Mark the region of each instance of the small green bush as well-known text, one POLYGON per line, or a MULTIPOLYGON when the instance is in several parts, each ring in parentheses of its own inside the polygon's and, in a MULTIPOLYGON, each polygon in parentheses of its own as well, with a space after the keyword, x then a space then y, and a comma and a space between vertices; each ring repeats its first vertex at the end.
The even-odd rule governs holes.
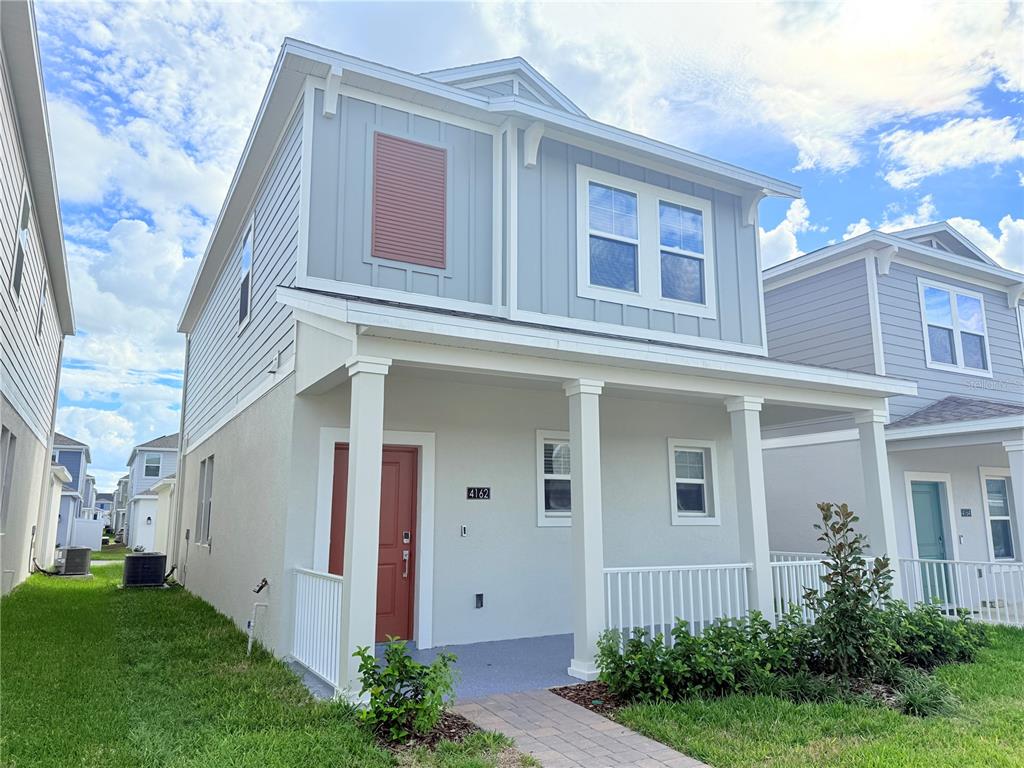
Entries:
POLYGON ((895 646, 895 655, 904 664, 923 669, 931 669, 942 664, 971 662, 975 660, 979 649, 988 643, 985 626, 971 620, 966 612, 962 612, 954 619, 946 615, 935 605, 922 604, 911 608, 900 602, 894 602, 886 607, 884 617, 895 646))
POLYGON ((360 647, 353 655, 360 660, 359 671, 362 685, 360 696, 369 694, 369 705, 359 713, 361 718, 379 737, 393 743, 403 743, 414 735, 426 735, 438 723, 445 705, 453 697, 454 673, 451 667, 456 660, 455 654, 440 653, 429 666, 416 661, 409 655, 405 641, 391 639, 386 646, 382 662, 378 661, 370 647, 360 647))
POLYGON ((940 679, 915 669, 904 669, 898 689, 898 704, 903 713, 920 717, 949 715, 953 713, 959 705, 959 701, 950 687, 940 679))

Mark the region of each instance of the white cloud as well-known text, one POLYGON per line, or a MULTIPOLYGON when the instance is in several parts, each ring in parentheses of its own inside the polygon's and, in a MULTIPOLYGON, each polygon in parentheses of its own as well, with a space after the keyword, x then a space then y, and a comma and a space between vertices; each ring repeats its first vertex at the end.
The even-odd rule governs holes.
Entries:
POLYGON ((1007 117, 999 119, 984 118, 955 118, 930 131, 899 129, 883 135, 880 140, 880 151, 885 165, 890 169, 885 174, 885 180, 897 190, 914 187, 927 177, 952 170, 968 168, 983 164, 998 164, 1024 158, 1024 139, 1019 136, 1022 120, 1007 117))
POLYGON ((882 220, 873 225, 868 218, 863 218, 847 226, 842 239, 847 240, 874 229, 884 232, 893 232, 921 226, 936 221, 938 211, 931 195, 926 195, 919 200, 916 208, 911 211, 906 211, 895 205, 891 205, 884 211, 882 220))
POLYGON ((759 229, 763 263, 766 268, 800 256, 803 252, 798 245, 797 234, 810 231, 826 231, 825 227, 811 224, 809 208, 803 199, 798 199, 791 202, 785 217, 776 227, 767 231, 763 228, 759 229))
POLYGON ((999 234, 998 238, 978 220, 955 217, 949 219, 949 223, 987 254, 1007 269, 1024 272, 1024 218, 1014 218, 1011 214, 1007 214, 998 221, 999 234))

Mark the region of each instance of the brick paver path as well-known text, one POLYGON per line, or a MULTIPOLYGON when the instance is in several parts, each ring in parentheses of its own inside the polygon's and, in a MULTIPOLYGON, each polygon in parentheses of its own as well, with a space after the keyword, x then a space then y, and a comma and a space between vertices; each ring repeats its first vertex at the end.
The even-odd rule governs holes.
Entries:
POLYGON ((514 739, 519 750, 530 754, 546 768, 708 768, 701 763, 546 690, 538 690, 521 693, 501 694, 455 706, 455 710, 485 730, 498 731, 514 739))

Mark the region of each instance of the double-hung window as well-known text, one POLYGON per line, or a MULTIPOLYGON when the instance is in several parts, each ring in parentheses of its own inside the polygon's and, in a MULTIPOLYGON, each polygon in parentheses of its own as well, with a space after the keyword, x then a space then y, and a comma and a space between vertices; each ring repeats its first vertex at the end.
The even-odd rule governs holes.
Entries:
POLYGON ((24 191, 15 246, 14 265, 11 281, 11 288, 16 298, 20 298, 21 291, 24 275, 25 262, 27 257, 31 216, 31 207, 28 192, 24 191))
POLYGON ((37 313, 36 332, 37 339, 41 336, 48 297, 48 283, 45 277, 41 289, 37 313))
POLYGON ((985 508, 989 524, 989 531, 992 555, 995 560, 1014 559, 1016 555, 1011 509, 1010 492, 1010 484, 1007 476, 982 469, 981 475, 985 508))
POLYGON ((920 300, 925 340, 926 364, 932 368, 952 370, 979 375, 991 375, 984 302, 981 294, 919 279, 920 300))
POLYGON ((251 314, 252 290, 253 240, 253 228, 251 222, 242 241, 239 280, 238 324, 240 328, 247 324, 251 314))
POLYGON ((212 496, 214 469, 214 456, 212 455, 200 462, 195 540, 197 544, 208 545, 211 539, 210 530, 212 507, 212 496))
POLYGON ((579 165, 577 169, 577 213, 578 225, 577 292, 580 297, 703 317, 716 317, 715 280, 711 201, 691 195, 579 165))
POLYGON ((537 525, 543 527, 570 526, 571 522, 570 446, 568 433, 547 431, 537 431, 538 485, 538 512, 537 525))
POLYGON ((160 476, 161 464, 161 455, 158 453, 149 453, 145 455, 144 464, 144 476, 148 478, 157 478, 160 476))
POLYGON ((673 525, 702 524, 719 524, 719 519, 716 508, 718 494, 715 476, 715 444, 710 441, 669 439, 668 445, 671 506, 671 521, 673 525))

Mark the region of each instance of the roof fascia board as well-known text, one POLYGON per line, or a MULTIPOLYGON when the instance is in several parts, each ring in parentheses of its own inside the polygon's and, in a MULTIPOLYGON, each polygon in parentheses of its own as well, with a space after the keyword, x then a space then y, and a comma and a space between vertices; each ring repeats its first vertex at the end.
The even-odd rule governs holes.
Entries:
POLYGON ((899 428, 887 428, 886 433, 886 440, 903 440, 927 437, 962 434, 1009 429, 1024 429, 1024 415, 1009 415, 991 418, 955 421, 899 428))

